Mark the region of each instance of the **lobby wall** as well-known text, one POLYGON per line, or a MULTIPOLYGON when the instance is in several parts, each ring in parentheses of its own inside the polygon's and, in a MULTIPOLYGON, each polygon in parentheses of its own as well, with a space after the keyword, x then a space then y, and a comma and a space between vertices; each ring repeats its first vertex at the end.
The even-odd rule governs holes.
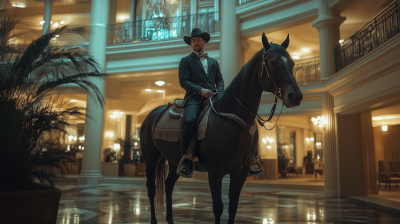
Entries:
POLYGON ((390 173, 389 162, 393 161, 393 153, 394 151, 395 161, 400 162, 400 146, 399 142, 400 130, 400 125, 389 125, 387 133, 382 131, 381 127, 374 127, 374 133, 376 161, 377 172, 379 172, 378 167, 378 161, 384 161, 384 172, 390 173))

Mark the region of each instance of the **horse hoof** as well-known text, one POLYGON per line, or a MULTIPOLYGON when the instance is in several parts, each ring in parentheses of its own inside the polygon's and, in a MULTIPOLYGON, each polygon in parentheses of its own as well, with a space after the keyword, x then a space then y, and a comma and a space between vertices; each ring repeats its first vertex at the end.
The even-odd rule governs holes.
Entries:
POLYGON ((168 224, 174 224, 173 219, 171 218, 167 218, 166 220, 168 224))

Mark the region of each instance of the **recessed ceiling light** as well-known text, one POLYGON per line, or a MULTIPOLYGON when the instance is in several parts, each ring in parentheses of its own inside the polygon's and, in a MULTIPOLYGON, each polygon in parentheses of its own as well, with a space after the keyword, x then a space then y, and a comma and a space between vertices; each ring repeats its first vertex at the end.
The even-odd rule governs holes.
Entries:
POLYGON ((157 90, 158 94, 159 93, 165 92, 162 90, 157 90))
POLYGON ((296 60, 300 59, 300 56, 296 55, 292 55, 292 59, 296 60))
POLYGON ((77 102, 77 100, 75 99, 71 99, 70 102, 77 102))
POLYGON ((12 7, 24 8, 27 6, 23 3, 12 3, 12 7))
POLYGON ((163 81, 156 81, 155 84, 159 86, 162 86, 166 83, 163 81))
POLYGON ((151 92, 151 89, 145 89, 146 92, 151 92))

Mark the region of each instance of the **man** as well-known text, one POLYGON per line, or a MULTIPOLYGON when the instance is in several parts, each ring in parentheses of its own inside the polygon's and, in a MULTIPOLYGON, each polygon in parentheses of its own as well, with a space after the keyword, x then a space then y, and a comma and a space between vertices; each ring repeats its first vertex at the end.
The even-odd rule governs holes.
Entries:
MULTIPOLYGON (((185 155, 193 135, 195 133, 197 126, 197 118, 202 109, 202 105, 203 101, 211 96, 216 91, 222 92, 224 89, 224 83, 218 62, 214 59, 210 58, 204 50, 204 45, 210 41, 210 34, 203 32, 198 28, 194 28, 190 37, 186 36, 184 38, 185 43, 191 46, 193 50, 191 54, 181 59, 179 67, 179 79, 181 87, 186 90, 186 92, 183 103, 185 113, 183 129, 183 133, 181 145, 182 155, 185 155)), ((182 176, 187 177, 191 175, 193 171, 192 162, 189 160, 184 160, 180 168, 177 173, 182 176)))
MULTIPOLYGON (((210 41, 210 34, 203 32, 198 28, 194 28, 191 33, 191 37, 185 36, 184 39, 185 43, 191 46, 193 50, 191 54, 181 59, 179 66, 179 79, 181 87, 186 90, 186 92, 183 103, 185 113, 183 129, 183 134, 181 144, 182 156, 185 155, 193 135, 196 131, 197 127, 197 118, 202 109, 202 105, 203 101, 210 97, 215 91, 222 92, 224 89, 224 81, 219 66, 218 61, 209 57, 204 50, 204 45, 210 41)), ((193 172, 192 162, 186 158, 178 169, 177 174, 186 177, 190 177, 193 172)), ((251 169, 250 175, 256 175, 262 173, 262 169, 256 171, 251 169)))

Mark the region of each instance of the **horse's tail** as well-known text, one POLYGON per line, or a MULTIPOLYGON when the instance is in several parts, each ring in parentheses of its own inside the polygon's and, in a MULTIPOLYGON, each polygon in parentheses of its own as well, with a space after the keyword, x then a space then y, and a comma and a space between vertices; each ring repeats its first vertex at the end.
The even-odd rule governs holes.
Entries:
POLYGON ((158 163, 156 170, 156 179, 155 183, 156 187, 155 204, 156 210, 161 211, 165 210, 164 209, 164 197, 165 187, 165 183, 167 176, 168 168, 166 162, 166 160, 164 156, 162 156, 162 157, 158 163))

